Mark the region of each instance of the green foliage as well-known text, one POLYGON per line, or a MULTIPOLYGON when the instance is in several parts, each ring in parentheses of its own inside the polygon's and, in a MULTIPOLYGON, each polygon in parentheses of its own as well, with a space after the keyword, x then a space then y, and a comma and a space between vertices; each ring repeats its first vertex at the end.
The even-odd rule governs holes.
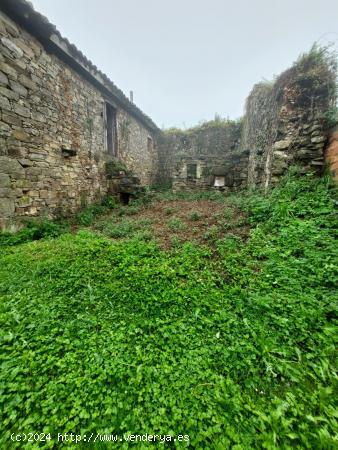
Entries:
POLYGON ((186 226, 183 221, 179 218, 175 217, 171 219, 170 219, 168 223, 168 227, 173 231, 182 231, 186 229, 186 226))
MULTIPOLYGON (((216 241, 216 251, 190 243, 182 245, 178 239, 172 252, 161 251, 153 242, 145 242, 134 234, 123 242, 113 241, 88 231, 4 248, 0 254, 0 377, 1 395, 0 448, 33 448, 27 444, 10 442, 10 433, 28 430, 49 433, 79 433, 186 434, 190 436, 189 449, 332 449, 337 447, 336 380, 335 371, 337 331, 336 294, 338 258, 336 240, 335 190, 327 178, 300 177, 291 173, 281 185, 265 196, 255 193, 238 199, 249 215, 252 226, 250 238, 247 243, 232 235, 216 241)), ((147 448, 123 441, 119 448, 147 448)), ((172 442, 169 448, 187 448, 188 444, 172 442)), ((38 448, 58 448, 55 440, 38 448)), ((100 443, 96 448, 111 448, 111 444, 100 443)))
POLYGON ((131 236, 132 233, 135 229, 135 223, 128 219, 125 219, 120 222, 106 227, 104 231, 107 236, 114 238, 121 238, 131 236))
POLYGON ((140 211, 140 207, 132 204, 131 205, 125 208, 124 208, 126 216, 127 215, 135 215, 139 213, 140 211))
POLYGON ((78 224, 85 226, 90 226, 96 221, 98 217, 104 214, 107 214, 110 210, 114 209, 118 210, 121 209, 121 204, 113 197, 109 196, 105 197, 101 203, 93 204, 89 206, 83 210, 77 215, 73 221, 78 224))
POLYGON ((120 205, 120 204, 117 200, 117 199, 111 196, 106 196, 102 201, 102 205, 106 207, 108 209, 115 209, 119 207, 120 205))
POLYGON ((216 225, 212 225, 204 234, 204 239, 208 240, 215 241, 219 235, 220 231, 219 227, 216 225))
POLYGON ((112 177, 119 175, 121 171, 122 172, 128 173, 128 169, 124 161, 117 159, 113 160, 106 163, 106 174, 111 177, 112 177))
POLYGON ((136 197, 132 198, 130 204, 136 206, 142 206, 150 204, 153 200, 154 196, 154 192, 150 187, 146 186, 145 185, 138 193, 136 197))
POLYGON ((28 222, 25 227, 16 233, 9 233, 5 232, 0 234, 0 245, 6 245, 10 246, 23 243, 25 242, 38 240, 44 238, 51 238, 56 237, 70 230, 66 224, 61 224, 48 220, 43 220, 41 221, 34 221, 28 222))
POLYGON ((184 137, 185 136, 189 138, 191 136, 209 129, 237 129, 240 131, 242 124, 242 119, 240 118, 235 120, 231 120, 227 118, 222 118, 219 114, 215 114, 215 119, 207 121, 202 121, 197 125, 188 129, 183 129, 174 127, 167 129, 163 129, 162 132, 165 137, 169 137, 173 135, 176 135, 184 137))
POLYGON ((226 201, 226 196, 222 192, 218 191, 206 191, 184 192, 186 191, 172 192, 170 189, 169 191, 165 191, 158 193, 154 196, 154 201, 159 201, 163 200, 167 201, 184 200, 188 201, 203 200, 207 200, 222 203, 226 201))
POLYGON ((191 221, 198 221, 200 218, 200 213, 196 211, 195 211, 191 212, 191 213, 189 217, 191 221))
POLYGON ((172 215, 175 211, 176 213, 176 209, 172 207, 167 207, 164 212, 165 212, 166 215, 172 215))
POLYGON ((81 212, 76 217, 75 221, 81 225, 86 226, 92 225, 97 216, 104 214, 107 210, 107 208, 103 205, 91 205, 86 208, 81 212))
POLYGON ((332 106, 324 113, 324 117, 326 128, 329 129, 335 127, 338 123, 338 110, 337 106, 332 106))

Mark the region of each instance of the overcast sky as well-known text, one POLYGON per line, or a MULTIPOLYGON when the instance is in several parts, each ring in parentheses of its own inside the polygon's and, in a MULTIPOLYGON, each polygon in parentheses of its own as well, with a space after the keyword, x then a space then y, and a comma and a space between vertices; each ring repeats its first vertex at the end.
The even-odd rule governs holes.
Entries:
POLYGON ((74 44, 127 95, 133 89, 135 103, 161 127, 179 126, 184 127, 192 126, 203 120, 214 119, 215 113, 234 120, 243 114, 245 100, 254 84, 265 79, 269 80, 291 65, 301 53, 308 50, 315 41, 325 44, 333 41, 338 48, 338 0, 332 0, 117 0, 32 0, 34 7, 56 25, 61 34, 74 44))

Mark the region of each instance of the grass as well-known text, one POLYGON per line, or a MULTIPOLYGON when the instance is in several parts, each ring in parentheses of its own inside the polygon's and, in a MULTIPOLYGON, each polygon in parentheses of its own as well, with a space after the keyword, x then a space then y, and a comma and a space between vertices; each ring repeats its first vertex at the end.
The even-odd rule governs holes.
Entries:
MULTIPOLYGON (((164 445, 169 448, 215 449, 333 449, 337 447, 336 395, 337 381, 335 374, 337 251, 335 236, 337 229, 333 188, 327 178, 298 177, 292 173, 267 197, 256 193, 236 197, 236 204, 244 210, 251 225, 250 238, 245 241, 236 234, 213 236, 213 247, 184 242, 173 234, 174 249, 164 251, 152 240, 146 242, 133 234, 122 241, 112 240, 88 230, 81 230, 74 234, 65 233, 55 238, 3 246, 0 253, 1 387, 1 448, 33 448, 31 444, 10 442, 10 433, 28 430, 51 434, 52 440, 38 448, 64 448, 54 440, 57 433, 148 434, 189 435, 189 442, 172 442, 164 445)), ((149 444, 123 442, 119 448, 149 448, 149 444)), ((112 443, 99 442, 94 448, 111 448, 112 443)), ((88 444, 80 443, 66 448, 90 448, 88 444)))

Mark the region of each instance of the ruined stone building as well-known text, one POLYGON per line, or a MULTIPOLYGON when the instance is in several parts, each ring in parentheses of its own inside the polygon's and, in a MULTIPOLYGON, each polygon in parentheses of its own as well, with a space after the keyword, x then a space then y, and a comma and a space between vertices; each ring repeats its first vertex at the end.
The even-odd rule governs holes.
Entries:
POLYGON ((67 216, 89 204, 98 201, 110 193, 128 192, 130 185, 138 182, 142 185, 162 184, 172 186, 174 190, 217 189, 225 191, 241 189, 251 186, 267 187, 275 183, 291 164, 300 164, 304 170, 323 171, 325 147, 330 144, 327 152, 332 172, 338 171, 338 132, 330 136, 329 111, 335 104, 335 63, 327 60, 315 49, 272 82, 256 84, 248 98, 244 117, 238 121, 223 121, 218 119, 186 131, 174 130, 163 132, 73 45, 68 42, 47 19, 38 13, 24 0, 1 0, 0 13, 0 229, 13 229, 22 218, 67 216))
POLYGON ((121 160, 143 185, 152 184, 157 174, 157 156, 155 144, 156 125, 77 49, 61 36, 54 26, 38 13, 25 0, 2 0, 0 20, 0 109, 1 113, 0 132, 0 228, 8 228, 14 217, 56 216, 61 213, 66 215, 105 196, 109 188, 109 178, 107 174, 107 162, 121 160))

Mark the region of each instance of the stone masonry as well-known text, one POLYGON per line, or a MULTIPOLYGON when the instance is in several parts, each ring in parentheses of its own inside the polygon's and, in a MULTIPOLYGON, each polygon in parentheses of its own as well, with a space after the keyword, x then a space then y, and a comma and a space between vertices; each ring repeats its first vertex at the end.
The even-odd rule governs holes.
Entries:
POLYGON ((303 172, 314 171, 320 174, 325 168, 325 158, 331 166, 331 172, 337 176, 337 129, 329 130, 335 105, 335 79, 336 63, 322 58, 322 53, 313 49, 271 83, 260 83, 255 85, 247 100, 244 118, 237 121, 226 121, 219 118, 189 130, 168 130, 161 133, 156 125, 74 46, 67 41, 47 19, 36 12, 27 0, 1 0, 0 10, 0 230, 15 230, 25 218, 52 218, 74 214, 78 210, 111 194, 129 194, 145 185, 157 184, 172 187, 175 191, 217 189, 225 192, 254 186, 266 188, 276 183, 292 164, 301 165, 303 172))
POLYGON ((75 49, 58 35, 54 28, 39 15, 24 1, 11 1, 8 9, 0 14, 0 228, 5 229, 15 228, 17 219, 36 217, 52 217, 71 214, 80 208, 99 200, 107 194, 109 182, 106 175, 106 163, 112 160, 122 160, 143 185, 152 184, 157 172, 157 162, 155 136, 158 128, 108 80, 75 49), (113 153, 109 153, 107 142, 107 102, 115 114, 112 127, 113 153), (34 37, 28 30, 31 24, 39 35, 34 37), (28 19, 19 15, 28 13, 28 19))

